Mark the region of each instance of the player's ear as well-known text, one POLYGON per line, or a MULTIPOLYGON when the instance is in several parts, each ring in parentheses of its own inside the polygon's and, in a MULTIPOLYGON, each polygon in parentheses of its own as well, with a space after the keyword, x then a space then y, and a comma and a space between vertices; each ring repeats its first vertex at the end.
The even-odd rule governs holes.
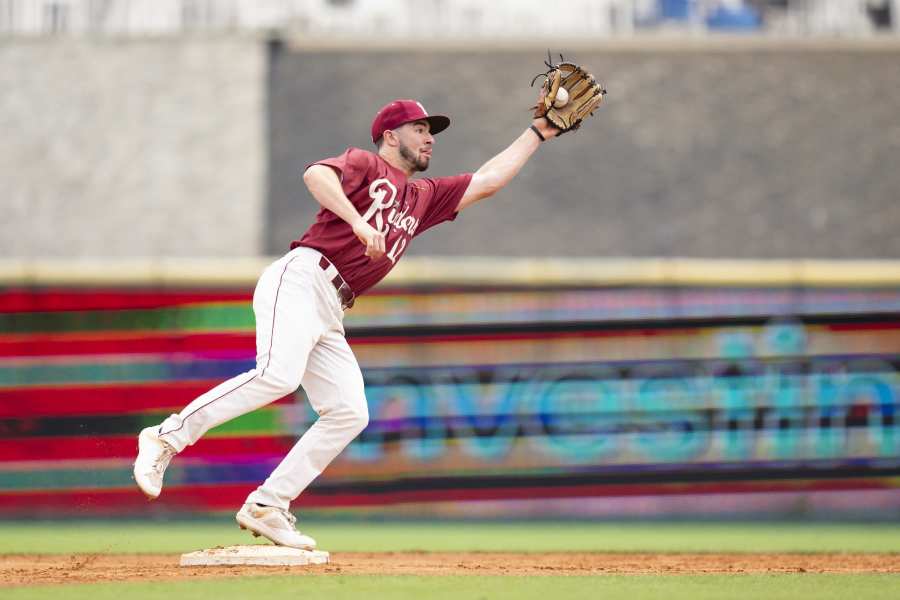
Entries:
POLYGON ((383 134, 383 139, 385 143, 389 146, 395 147, 399 145, 399 137, 396 130, 385 130, 383 134))

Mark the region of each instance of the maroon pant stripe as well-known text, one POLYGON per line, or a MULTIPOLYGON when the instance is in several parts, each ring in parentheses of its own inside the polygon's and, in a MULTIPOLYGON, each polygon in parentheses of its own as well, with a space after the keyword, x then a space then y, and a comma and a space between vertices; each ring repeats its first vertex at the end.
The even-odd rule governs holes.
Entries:
POLYGON ((171 434, 183 428, 184 424, 191 416, 227 395, 236 391, 253 380, 257 377, 263 377, 265 372, 269 365, 271 360, 271 351, 273 343, 278 299, 284 276, 288 267, 297 257, 296 256, 288 260, 279 279, 279 283, 276 289, 276 293, 275 300, 273 304, 272 323, 267 361, 261 372, 245 382, 213 399, 194 410, 183 418, 181 423, 178 428, 172 430, 164 433, 160 432, 160 436, 171 434))
POLYGON ((259 376, 255 375, 236 387, 228 391, 213 399, 192 411, 182 419, 181 424, 176 428, 170 431, 164 433, 160 430, 159 436, 167 435, 176 432, 183 428, 184 424, 188 418, 225 396, 236 391, 259 376))
POLYGON ((271 361, 271 351, 273 346, 275 325, 275 320, 277 312, 277 305, 281 286, 283 282, 283 278, 288 267, 297 257, 295 256, 286 263, 279 280, 279 283, 276 292, 275 300, 273 306, 272 323, 270 335, 270 343, 268 351, 266 364, 260 375, 262 378, 271 361))

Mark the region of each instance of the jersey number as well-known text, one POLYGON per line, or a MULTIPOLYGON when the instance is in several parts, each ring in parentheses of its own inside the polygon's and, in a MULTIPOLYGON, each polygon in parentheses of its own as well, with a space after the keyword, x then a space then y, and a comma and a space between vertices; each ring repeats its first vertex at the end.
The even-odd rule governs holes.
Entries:
POLYGON ((404 250, 407 244, 407 240, 403 237, 399 237, 391 249, 387 254, 387 257, 392 261, 390 262, 395 263, 399 256, 404 250))

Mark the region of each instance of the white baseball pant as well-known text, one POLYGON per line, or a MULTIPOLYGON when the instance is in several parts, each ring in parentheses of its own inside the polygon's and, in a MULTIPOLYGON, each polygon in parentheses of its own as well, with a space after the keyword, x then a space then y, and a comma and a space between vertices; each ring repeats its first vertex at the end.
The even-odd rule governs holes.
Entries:
POLYGON ((257 367, 224 382, 194 400, 178 414, 173 414, 162 423, 159 436, 179 451, 196 442, 211 428, 277 400, 302 385, 318 418, 261 486, 248 496, 247 501, 287 509, 289 505, 368 424, 368 411, 360 368, 346 340, 342 323, 343 311, 337 292, 331 281, 337 273, 334 265, 325 270, 318 265, 322 254, 310 248, 298 247, 267 267, 257 283, 253 299, 256 327, 257 367))

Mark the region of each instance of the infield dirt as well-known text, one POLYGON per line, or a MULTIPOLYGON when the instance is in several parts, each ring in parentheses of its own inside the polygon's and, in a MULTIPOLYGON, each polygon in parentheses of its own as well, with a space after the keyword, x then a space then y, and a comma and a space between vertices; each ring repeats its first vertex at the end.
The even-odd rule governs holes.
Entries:
POLYGON ((147 580, 155 581, 238 577, 256 575, 315 574, 446 575, 513 575, 688 574, 789 573, 900 573, 900 554, 672 554, 536 553, 437 553, 431 552, 399 553, 340 553, 332 555, 332 562, 327 565, 295 567, 178 567, 180 555, 102 554, 51 555, 0 555, 0 586, 88 583, 147 580))

